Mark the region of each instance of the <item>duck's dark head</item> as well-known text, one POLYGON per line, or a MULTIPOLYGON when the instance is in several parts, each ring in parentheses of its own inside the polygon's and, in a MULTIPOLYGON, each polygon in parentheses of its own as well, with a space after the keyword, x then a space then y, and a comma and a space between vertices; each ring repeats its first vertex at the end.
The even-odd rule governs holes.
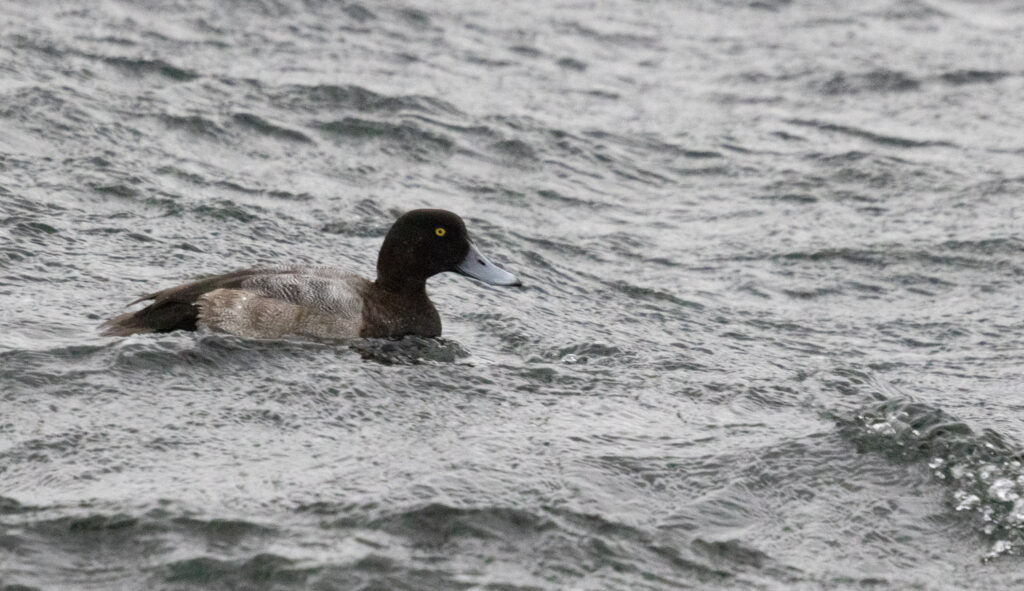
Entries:
POLYGON ((389 231, 380 250, 377 265, 377 284, 389 290, 398 291, 422 288, 426 279, 441 272, 452 271, 495 285, 522 285, 517 277, 492 264, 470 241, 463 221, 459 216, 449 211, 436 209, 420 209, 408 212, 396 220, 389 231))

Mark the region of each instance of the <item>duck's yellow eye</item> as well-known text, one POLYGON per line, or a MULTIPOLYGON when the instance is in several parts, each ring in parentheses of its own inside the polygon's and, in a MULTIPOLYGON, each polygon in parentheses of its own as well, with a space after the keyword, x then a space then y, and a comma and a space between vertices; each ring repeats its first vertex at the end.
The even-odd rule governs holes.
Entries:
POLYGON ((446 229, 442 227, 439 227, 435 229, 435 234, 440 237, 444 237, 446 233, 446 229))

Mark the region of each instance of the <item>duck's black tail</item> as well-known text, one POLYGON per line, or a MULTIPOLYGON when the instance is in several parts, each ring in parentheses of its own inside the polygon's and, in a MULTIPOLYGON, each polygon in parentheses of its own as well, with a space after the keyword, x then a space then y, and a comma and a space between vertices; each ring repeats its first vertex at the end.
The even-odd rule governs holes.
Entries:
POLYGON ((119 315, 105 322, 102 327, 102 334, 106 336, 125 336, 144 333, 164 333, 179 330, 195 331, 198 315, 198 307, 194 303, 169 300, 163 300, 154 303, 140 310, 119 315))

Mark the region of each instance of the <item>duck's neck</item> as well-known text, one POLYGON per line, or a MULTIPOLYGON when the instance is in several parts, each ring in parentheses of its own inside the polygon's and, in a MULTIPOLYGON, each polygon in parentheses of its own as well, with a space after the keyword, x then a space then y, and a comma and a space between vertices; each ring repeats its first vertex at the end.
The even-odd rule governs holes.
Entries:
POLYGON ((430 274, 416 264, 415 245, 391 239, 390 234, 379 251, 377 262, 377 277, 374 283, 376 287, 389 293, 396 294, 410 295, 425 294, 425 283, 430 274))
POLYGON ((374 283, 376 288, 395 295, 412 296, 425 295, 425 279, 410 277, 387 276, 380 273, 374 283))

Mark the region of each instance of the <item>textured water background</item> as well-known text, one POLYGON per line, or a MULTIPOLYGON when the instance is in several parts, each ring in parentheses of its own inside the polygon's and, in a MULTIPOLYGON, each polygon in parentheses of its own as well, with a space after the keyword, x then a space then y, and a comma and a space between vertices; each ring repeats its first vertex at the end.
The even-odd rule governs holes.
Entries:
POLYGON ((892 1, 380 3, 269 1, 1 3, 0 15, 0 589, 330 589, 1019 588, 1024 515, 1018 442, 1024 440, 1021 206, 1024 188, 1024 11, 1017 2, 892 1), (197 275, 264 263, 326 263, 372 275, 375 250, 394 215, 424 205, 462 213, 486 253, 524 278, 523 290, 497 290, 445 275, 429 286, 446 326, 443 340, 351 343, 264 342, 190 334, 101 339, 96 325, 137 295, 197 275))

